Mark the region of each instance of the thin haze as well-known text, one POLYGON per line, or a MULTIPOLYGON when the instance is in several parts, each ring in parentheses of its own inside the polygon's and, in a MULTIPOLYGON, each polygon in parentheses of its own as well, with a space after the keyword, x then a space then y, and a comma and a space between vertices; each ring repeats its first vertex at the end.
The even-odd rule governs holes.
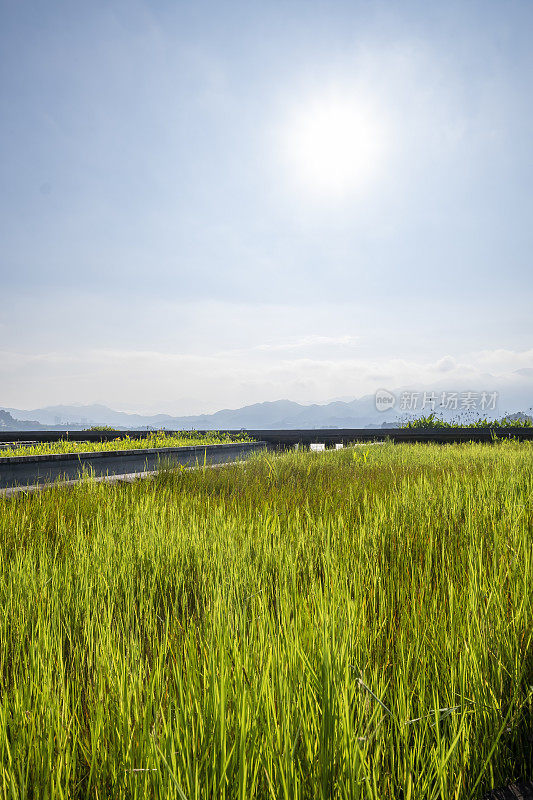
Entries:
POLYGON ((1 6, 1 204, 0 405, 28 408, 65 402, 105 403, 119 409, 192 413, 283 398, 306 402, 366 394, 380 387, 443 386, 527 393, 533 388, 532 293, 532 49, 532 2, 274 2, 12 2, 1 6))

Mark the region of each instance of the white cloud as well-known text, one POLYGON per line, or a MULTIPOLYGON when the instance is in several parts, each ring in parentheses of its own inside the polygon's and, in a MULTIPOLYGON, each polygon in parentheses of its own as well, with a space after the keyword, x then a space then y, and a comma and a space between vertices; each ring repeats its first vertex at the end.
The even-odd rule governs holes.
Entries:
POLYGON ((296 350, 321 346, 332 347, 354 347, 358 345, 360 341, 360 337, 348 335, 336 336, 329 336, 309 335, 292 341, 273 344, 262 344, 252 347, 251 350, 269 352, 278 352, 296 350))
POLYGON ((456 360, 450 356, 445 356, 436 363, 436 369, 443 372, 447 372, 454 369, 457 364, 456 360))
POLYGON ((322 402, 330 397, 343 395, 362 396, 383 387, 393 390, 400 388, 461 390, 520 391, 526 394, 533 389, 533 375, 527 371, 533 362, 533 351, 485 351, 464 356, 457 360, 449 355, 430 361, 399 359, 351 357, 337 353, 335 347, 353 344, 351 336, 319 337, 296 339, 289 348, 236 350, 207 354, 99 348, 61 354, 54 352, 26 355, 11 351, 0 355, 0 376, 3 388, 1 403, 14 407, 31 407, 62 402, 68 397, 83 402, 93 402, 178 413, 185 397, 204 398, 190 412, 214 411, 223 407, 238 407, 249 403, 286 398, 302 402, 322 402), (318 352, 325 345, 332 350, 333 357, 291 355, 301 346, 312 347, 312 341, 318 352))
POLYGON ((521 351, 517 351, 506 349, 496 349, 492 350, 485 350, 476 354, 476 359, 478 363, 488 369, 500 372, 510 372, 519 369, 533 367, 533 349, 521 351))

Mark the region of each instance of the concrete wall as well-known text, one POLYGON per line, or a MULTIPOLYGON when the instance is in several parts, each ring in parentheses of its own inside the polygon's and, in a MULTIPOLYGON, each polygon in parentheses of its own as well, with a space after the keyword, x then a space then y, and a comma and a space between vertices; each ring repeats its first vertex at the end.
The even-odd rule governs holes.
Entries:
MULTIPOLYGON (((243 430, 226 431, 230 434, 247 434, 252 438, 268 445, 272 449, 291 447, 299 443, 305 445, 312 443, 323 442, 329 447, 339 443, 381 441, 388 440, 400 442, 437 442, 446 443, 471 441, 486 442, 492 441, 494 436, 501 438, 513 437, 522 440, 533 440, 533 428, 511 428, 501 429, 495 428, 418 429, 329 429, 243 430)), ((26 431, 18 431, 0 432, 0 441, 31 440, 42 442, 56 441, 60 439, 68 439, 72 441, 108 441, 126 435, 137 438, 143 438, 149 435, 146 431, 90 432, 26 431)))
POLYGON ((34 485, 48 483, 58 480, 71 480, 79 478, 85 472, 90 471, 95 476, 114 475, 152 471, 165 464, 191 466, 207 464, 215 464, 242 460, 254 452, 264 450, 267 445, 263 442, 254 442, 171 448, 159 448, 139 450, 115 451, 102 451, 90 453, 44 455, 36 456, 0 457, 0 489, 18 486, 34 485))

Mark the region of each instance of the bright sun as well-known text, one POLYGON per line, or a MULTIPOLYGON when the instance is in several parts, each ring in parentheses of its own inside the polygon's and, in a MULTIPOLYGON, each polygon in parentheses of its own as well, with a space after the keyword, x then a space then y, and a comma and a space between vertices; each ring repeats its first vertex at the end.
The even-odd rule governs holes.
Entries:
POLYGON ((337 95, 319 99, 307 104, 292 115, 285 130, 284 141, 284 152, 294 178, 302 187, 316 195, 328 197, 342 196, 365 189, 377 178, 383 166, 386 148, 385 126, 375 111, 367 104, 354 100, 349 96, 344 98, 337 95))

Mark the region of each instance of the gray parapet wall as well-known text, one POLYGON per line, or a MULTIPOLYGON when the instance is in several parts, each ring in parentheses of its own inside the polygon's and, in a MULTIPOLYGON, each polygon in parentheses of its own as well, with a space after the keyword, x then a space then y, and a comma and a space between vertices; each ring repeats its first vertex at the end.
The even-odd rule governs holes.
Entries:
POLYGON ((70 453, 8 457, 0 457, 0 489, 51 483, 57 480, 75 480, 88 473, 98 477, 108 475, 133 474, 156 470, 161 467, 193 466, 207 464, 216 464, 243 460, 253 453, 264 450, 267 443, 262 442, 232 443, 179 447, 70 453))
MULTIPOLYGON (((393 429, 389 428, 369 429, 340 428, 330 429, 299 429, 227 430, 217 432, 231 435, 246 435, 253 439, 267 444, 270 449, 292 448, 295 444, 307 445, 311 443, 324 442, 328 448, 338 443, 350 444, 356 442, 389 441, 414 443, 420 442, 456 443, 465 442, 492 442, 496 439, 511 438, 522 441, 533 440, 533 428, 509 427, 511 428, 473 428, 393 429)), ((105 432, 83 431, 44 431, 0 431, 0 443, 15 440, 19 441, 50 442, 65 439, 72 441, 109 441, 120 436, 129 436, 133 438, 145 438, 154 432, 127 430, 105 432)), ((165 430, 166 434, 180 434, 184 431, 165 430)), ((198 435, 213 434, 213 431, 197 431, 198 435)))

